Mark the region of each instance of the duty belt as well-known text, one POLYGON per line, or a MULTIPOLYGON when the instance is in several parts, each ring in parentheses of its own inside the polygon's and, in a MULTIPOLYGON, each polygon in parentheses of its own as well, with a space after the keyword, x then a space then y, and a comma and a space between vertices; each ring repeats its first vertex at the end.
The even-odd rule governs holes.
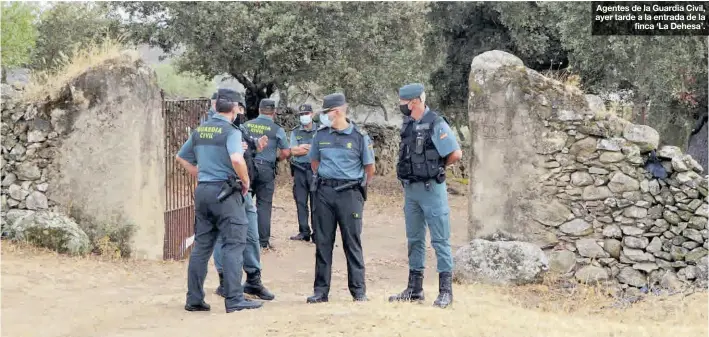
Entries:
POLYGON ((420 183, 424 184, 426 190, 429 191, 431 187, 431 183, 438 183, 435 179, 417 180, 403 180, 403 179, 399 181, 401 181, 402 187, 416 183, 420 183))
POLYGON ((254 159, 254 163, 259 164, 265 164, 273 166, 274 164, 273 162, 261 159, 254 159))
POLYGON ((320 184, 326 186, 334 187, 334 188, 354 183, 359 183, 359 180, 348 180, 328 179, 320 179, 320 184))

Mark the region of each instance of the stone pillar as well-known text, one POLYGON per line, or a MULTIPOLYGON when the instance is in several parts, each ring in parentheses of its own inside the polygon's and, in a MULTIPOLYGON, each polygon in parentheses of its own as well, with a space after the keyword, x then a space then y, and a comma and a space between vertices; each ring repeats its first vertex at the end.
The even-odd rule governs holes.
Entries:
POLYGON ((513 55, 502 51, 490 51, 473 58, 469 80, 469 127, 471 131, 472 154, 469 164, 470 187, 469 214, 469 237, 474 238, 488 235, 498 230, 502 230, 543 246, 551 244, 557 239, 537 221, 533 221, 533 217, 556 226, 566 221, 570 211, 552 198, 541 197, 542 188, 539 184, 540 178, 554 171, 555 167, 545 167, 542 155, 552 154, 560 151, 565 146, 569 136, 563 132, 547 130, 545 119, 560 113, 567 119, 582 118, 572 111, 590 111, 582 93, 571 93, 555 87, 549 80, 532 70, 526 68, 521 60, 513 55))
POLYGON ((161 99, 154 72, 144 63, 127 58, 107 61, 103 64, 92 68, 74 80, 66 102, 54 105, 48 114, 53 128, 61 140, 53 150, 55 154, 49 172, 49 198, 80 223, 89 236, 110 233, 115 237, 120 237, 131 250, 130 255, 138 258, 161 259, 164 239, 165 183, 165 165, 164 124, 161 108, 161 99))

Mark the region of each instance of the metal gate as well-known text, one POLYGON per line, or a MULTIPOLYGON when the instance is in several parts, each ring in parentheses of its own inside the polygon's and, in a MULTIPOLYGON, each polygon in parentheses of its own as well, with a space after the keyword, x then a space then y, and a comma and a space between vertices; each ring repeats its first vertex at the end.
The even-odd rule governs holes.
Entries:
POLYGON ((188 256, 191 250, 191 245, 186 240, 194 235, 194 223, 195 219, 194 206, 194 190, 197 182, 189 173, 176 162, 175 158, 181 146, 188 138, 191 133, 200 123, 200 119, 210 107, 210 99, 194 99, 190 100, 163 100, 162 106, 163 116, 165 123, 165 175, 166 209, 164 214, 165 230, 163 259, 181 260, 188 256))

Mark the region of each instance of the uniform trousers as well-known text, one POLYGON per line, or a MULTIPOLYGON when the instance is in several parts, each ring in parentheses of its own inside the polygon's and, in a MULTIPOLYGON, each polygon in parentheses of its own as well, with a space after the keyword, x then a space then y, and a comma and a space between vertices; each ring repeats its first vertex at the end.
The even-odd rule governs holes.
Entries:
POLYGON ((364 203, 363 196, 360 190, 356 188, 350 188, 337 192, 334 187, 327 184, 320 184, 315 195, 316 221, 314 229, 316 241, 316 256, 314 290, 315 294, 327 295, 330 289, 332 266, 332 257, 337 227, 339 226, 344 251, 347 263, 348 281, 348 288, 353 297, 361 296, 366 294, 365 279, 365 268, 361 241, 363 210, 364 203))
POLYGON ((248 222, 243 205, 243 196, 238 192, 233 194, 222 202, 217 201, 217 196, 221 189, 223 182, 200 182, 195 191, 195 209, 196 217, 194 246, 191 253, 188 266, 188 289, 186 297, 187 305, 200 305, 205 300, 204 283, 207 273, 209 259, 212 254, 217 238, 221 236, 222 242, 225 303, 227 310, 243 300, 243 288, 241 284, 243 257, 243 253, 246 247, 247 227, 248 222))

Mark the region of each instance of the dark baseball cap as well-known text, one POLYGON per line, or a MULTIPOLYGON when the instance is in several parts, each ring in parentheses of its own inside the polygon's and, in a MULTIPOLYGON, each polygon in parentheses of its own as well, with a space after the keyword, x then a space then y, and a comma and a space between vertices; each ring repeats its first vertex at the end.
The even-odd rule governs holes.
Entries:
POLYGON ((242 93, 238 93, 237 91, 236 98, 236 102, 240 103, 243 107, 246 107, 246 104, 244 95, 242 93))
POLYGON ((215 95, 215 99, 217 98, 220 100, 222 100, 234 103, 235 102, 239 102, 239 98, 240 94, 235 91, 231 89, 223 88, 225 89, 219 89, 215 95))
POLYGON ((345 105, 347 103, 344 94, 340 93, 334 93, 324 97, 323 102, 322 108, 321 112, 326 112, 334 108, 345 105))
POLYGON ((268 99, 264 99, 260 101, 259 106, 260 109, 275 109, 276 105, 274 100, 268 99))
POLYGON ((300 104, 299 110, 298 108, 299 113, 303 114, 304 113, 312 113, 313 111, 312 106, 309 104, 302 104, 301 106, 300 104))

